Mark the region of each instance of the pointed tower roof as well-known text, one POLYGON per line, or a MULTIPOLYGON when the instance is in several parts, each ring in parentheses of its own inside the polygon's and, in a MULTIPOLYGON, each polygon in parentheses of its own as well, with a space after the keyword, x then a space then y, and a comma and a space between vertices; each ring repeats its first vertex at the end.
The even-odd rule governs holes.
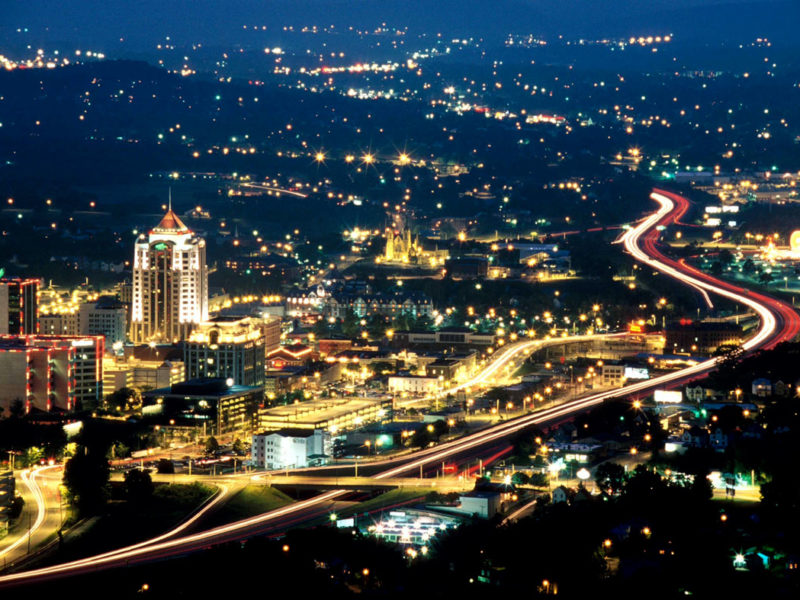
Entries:
POLYGON ((151 231, 157 233, 185 233, 190 232, 189 228, 183 223, 174 211, 170 207, 167 212, 156 227, 151 231))

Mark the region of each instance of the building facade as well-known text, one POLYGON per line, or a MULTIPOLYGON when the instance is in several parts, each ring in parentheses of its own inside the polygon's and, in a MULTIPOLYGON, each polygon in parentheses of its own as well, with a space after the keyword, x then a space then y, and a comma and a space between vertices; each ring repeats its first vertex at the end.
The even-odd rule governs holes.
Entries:
POLYGON ((1 335, 0 341, 0 406, 7 411, 19 400, 27 414, 30 410, 49 411, 55 409, 70 411, 80 407, 86 409, 97 405, 102 398, 104 339, 99 336, 23 336, 1 335))
POLYGON ((139 390, 144 390, 164 388, 187 380, 184 362, 174 360, 156 361, 137 360, 132 358, 127 359, 115 358, 105 358, 104 362, 103 377, 103 392, 105 396, 123 388, 135 388, 139 390))
POLYGON ((77 309, 69 307, 39 316, 40 333, 47 335, 102 335, 109 347, 118 342, 123 344, 127 338, 127 310, 123 304, 112 299, 105 298, 95 302, 83 302, 77 309))
POLYGON ((27 335, 38 333, 38 292, 40 283, 39 279, 2 278, 0 282, 0 334, 27 335))
POLYGON ((374 316, 398 317, 403 315, 415 318, 432 316, 434 308, 431 298, 424 294, 417 292, 409 292, 398 291, 394 292, 367 294, 351 294, 345 293, 329 295, 325 298, 323 311, 328 317, 343 318, 350 312, 360 318, 374 316))
POLYGON ((254 386, 263 386, 265 379, 265 341, 262 329, 258 321, 249 317, 215 317, 199 324, 184 344, 184 357, 188 378, 213 378, 232 379, 235 385, 254 386))
POLYGON ((194 235, 171 209, 148 235, 141 234, 135 245, 133 269, 133 292, 131 302, 131 339, 134 343, 161 342, 174 342, 187 339, 190 333, 197 325, 208 318, 208 272, 206 262, 206 245, 204 240, 194 235))
POLYGON ((213 434, 223 436, 230 435, 243 436, 253 432, 257 409, 263 401, 264 391, 262 387, 230 385, 224 379, 195 379, 172 385, 168 388, 154 390, 143 393, 142 416, 172 421, 179 427, 203 428, 205 435, 213 434))
POLYGON ((349 398, 327 398, 307 401, 297 404, 262 409, 258 410, 258 430, 269 431, 291 428, 311 430, 325 430, 335 434, 359 428, 372 423, 390 423, 393 416, 393 401, 367 398, 349 398))
POLYGON ((742 344, 743 330, 740 325, 728 322, 703 322, 681 321, 668 324, 665 330, 665 346, 664 351, 670 353, 710 354, 716 351, 721 345, 737 345, 742 344))
POLYGON ((251 465, 257 468, 273 469, 292 468, 302 468, 323 463, 326 458, 331 455, 331 436, 327 431, 306 429, 283 429, 278 431, 257 434, 253 436, 251 451, 251 465))
POLYGON ((400 375, 393 375, 388 377, 387 387, 389 391, 393 393, 422 394, 434 394, 442 387, 443 383, 438 376, 400 375))

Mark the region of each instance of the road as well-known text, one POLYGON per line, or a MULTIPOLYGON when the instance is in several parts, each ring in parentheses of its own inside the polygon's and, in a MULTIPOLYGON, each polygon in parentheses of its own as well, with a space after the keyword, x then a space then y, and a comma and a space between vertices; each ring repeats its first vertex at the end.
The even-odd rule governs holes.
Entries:
MULTIPOLYGON (((638 261, 688 285, 729 298, 754 310, 760 316, 760 328, 743 345, 747 351, 773 346, 782 341, 794 338, 800 330, 800 318, 789 306, 777 300, 717 280, 663 255, 656 246, 659 226, 671 224, 685 213, 688 203, 683 197, 657 189, 652 196, 660 208, 622 236, 627 251, 638 261)), ((283 530, 322 514, 330 503, 346 495, 347 490, 332 490, 303 501, 263 514, 209 530, 167 540, 146 542, 132 549, 124 549, 109 554, 0 577, 0 587, 30 583, 132 564, 144 563, 204 549, 216 544, 283 530)), ((399 458, 395 466, 380 466, 373 477, 379 480, 390 480, 440 463, 475 454, 488 446, 503 446, 511 436, 529 427, 565 420, 610 398, 647 394, 656 389, 678 385, 705 375, 716 366, 719 358, 712 358, 690 367, 618 389, 594 394, 513 419, 459 439, 399 458)), ((504 357, 499 360, 511 360, 512 356, 504 357)))
POLYGON ((395 400, 396 407, 410 407, 420 403, 426 403, 437 399, 441 399, 460 391, 471 392, 488 385, 495 385, 499 384, 498 378, 504 378, 512 374, 532 353, 548 346, 582 342, 604 339, 612 339, 630 336, 626 331, 622 333, 580 335, 537 340, 524 340, 510 343, 494 354, 486 366, 465 382, 444 389, 423 397, 400 399, 395 400))
POLYGON ((26 504, 20 519, 19 531, 10 534, 0 542, 0 556, 3 568, 12 565, 32 552, 54 535, 61 526, 63 516, 59 486, 63 468, 59 465, 22 470, 19 475, 20 481, 24 486, 22 494, 26 504))

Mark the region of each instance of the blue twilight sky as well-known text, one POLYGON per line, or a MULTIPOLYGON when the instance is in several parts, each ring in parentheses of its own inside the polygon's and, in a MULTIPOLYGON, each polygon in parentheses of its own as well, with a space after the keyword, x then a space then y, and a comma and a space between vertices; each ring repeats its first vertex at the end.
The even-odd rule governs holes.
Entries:
POLYGON ((270 30, 278 31, 284 25, 324 25, 373 27, 385 21, 389 26, 409 26, 412 30, 487 37, 504 35, 510 32, 546 35, 568 34, 584 36, 623 35, 672 32, 685 39, 707 39, 721 40, 765 36, 780 40, 791 40, 800 17, 800 3, 796 0, 3 0, 3 21, 0 25, 0 41, 24 26, 39 41, 109 44, 123 38, 130 46, 147 45, 168 35, 179 43, 201 41, 207 44, 236 42, 242 35, 242 25, 267 25, 270 30))

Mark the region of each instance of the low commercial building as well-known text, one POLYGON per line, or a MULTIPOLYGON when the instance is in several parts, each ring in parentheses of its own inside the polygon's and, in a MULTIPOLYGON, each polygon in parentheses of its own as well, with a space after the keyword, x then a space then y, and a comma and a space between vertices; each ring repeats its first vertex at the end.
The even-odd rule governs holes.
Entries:
POLYGON ((665 330, 665 351, 674 353, 711 354, 723 345, 738 345, 742 343, 743 331, 742 326, 728 322, 694 322, 690 320, 682 320, 668 325, 665 330))
POLYGON ((338 338, 329 337, 327 338, 319 338, 317 341, 319 353, 321 357, 332 356, 351 348, 353 344, 353 340, 344 337, 338 338))
POLYGON ((184 362, 175 360, 155 361, 138 360, 133 358, 124 359, 120 357, 114 358, 105 358, 103 362, 103 392, 106 396, 124 387, 144 390, 164 388, 187 380, 184 362))
POLYGON ((603 387, 621 387, 625 381, 625 364, 619 363, 605 362, 601 368, 601 383, 603 387))
POLYGON ((303 366, 315 359, 315 354, 312 348, 303 344, 298 343, 284 346, 280 346, 267 353, 267 364, 270 369, 282 369, 286 367, 298 367, 303 366))
POLYGON ((264 388, 259 386, 250 386, 230 385, 223 379, 194 379, 165 388, 144 392, 142 412, 143 416, 174 422, 176 426, 190 425, 203 428, 203 435, 247 435, 253 431, 258 407, 264 400, 264 388))
POLYGON ((299 468, 323 464, 331 454, 331 436, 329 431, 293 428, 287 428, 276 431, 257 434, 253 436, 251 451, 251 465, 257 468, 273 469, 294 468, 299 468))
POLYGON ((341 433, 373 423, 389 423, 393 417, 393 401, 389 399, 355 398, 324 398, 282 406, 260 409, 258 413, 258 429, 264 431, 274 431, 286 428, 293 428, 328 431, 332 434, 341 433))
POLYGON ((403 394, 404 393, 416 395, 432 394, 439 390, 442 385, 442 381, 438 377, 414 375, 393 375, 388 377, 388 390, 393 393, 403 394))
POLYGON ((445 328, 435 331, 398 331, 394 333, 393 340, 394 345, 404 346, 420 344, 454 346, 462 345, 467 346, 488 346, 494 344, 494 334, 474 331, 467 328, 454 327, 452 328, 445 328))
POLYGON ((465 377, 475 368, 477 361, 477 353, 473 352, 466 354, 451 355, 440 358, 426 366, 426 373, 430 376, 440 378, 446 381, 459 380, 465 377))
POLYGON ((459 497, 460 504, 459 506, 460 512, 470 515, 476 516, 480 518, 487 519, 494 517, 498 512, 501 502, 501 494, 494 491, 473 491, 459 497))
POLYGON ((478 257, 464 256, 466 257, 452 258, 446 262, 445 267, 446 271, 453 279, 468 279, 485 278, 488 274, 489 263, 487 257, 478 257))
POLYGON ((367 533, 388 542, 404 545, 423 546, 428 546, 436 537, 456 528, 461 524, 460 517, 451 517, 437 512, 413 509, 395 510, 377 516, 377 520, 373 517, 365 521, 369 523, 366 527, 367 533))

